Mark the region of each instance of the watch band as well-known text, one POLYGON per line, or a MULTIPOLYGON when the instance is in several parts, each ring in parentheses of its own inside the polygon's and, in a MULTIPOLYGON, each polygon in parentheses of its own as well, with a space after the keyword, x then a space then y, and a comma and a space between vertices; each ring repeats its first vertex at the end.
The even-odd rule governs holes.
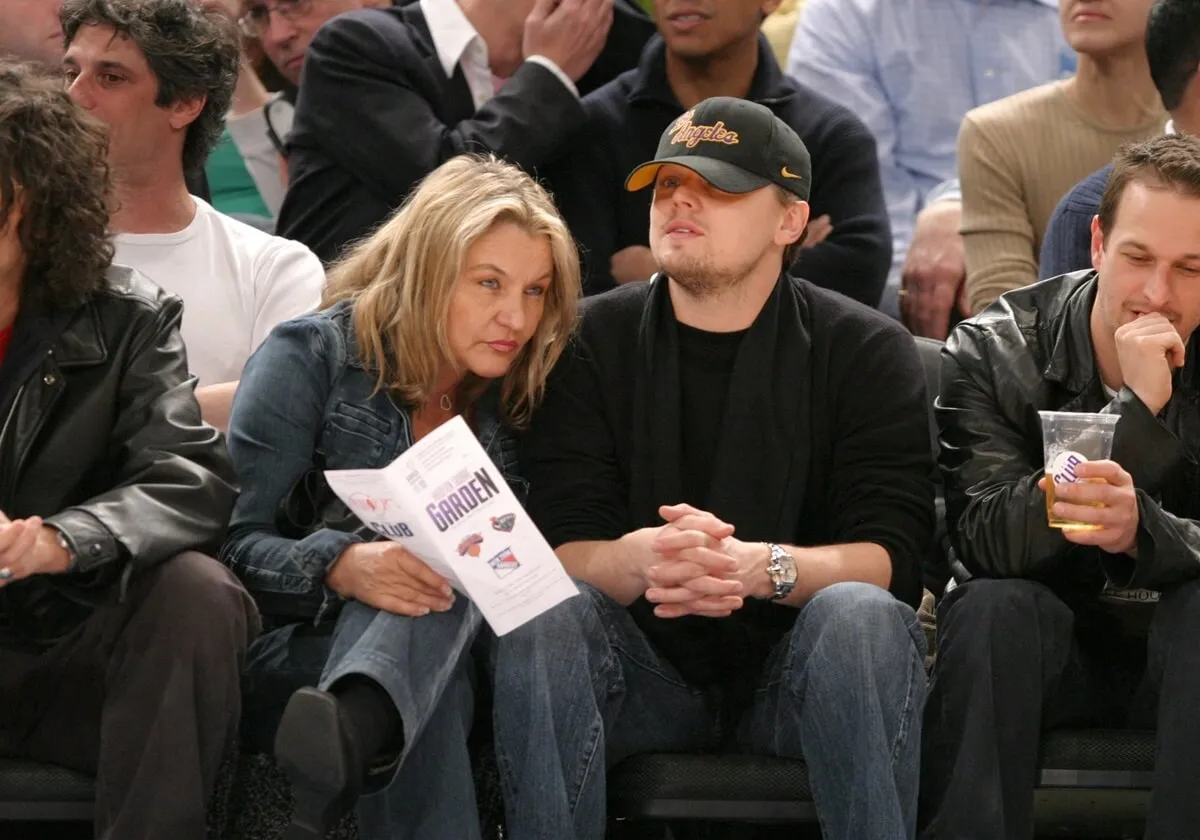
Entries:
POLYGON ((798 575, 795 559, 788 551, 778 544, 767 543, 770 553, 770 557, 767 572, 774 586, 774 592, 769 600, 774 601, 779 601, 788 597, 795 587, 798 575))
POLYGON ((77 554, 68 538, 62 530, 56 528, 56 541, 59 546, 67 552, 69 559, 68 571, 75 569, 77 562, 77 554))

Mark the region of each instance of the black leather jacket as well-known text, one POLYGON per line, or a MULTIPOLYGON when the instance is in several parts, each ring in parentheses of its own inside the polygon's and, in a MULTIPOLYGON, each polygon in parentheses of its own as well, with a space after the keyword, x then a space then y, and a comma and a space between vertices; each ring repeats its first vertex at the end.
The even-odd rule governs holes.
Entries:
POLYGON ((202 423, 180 335, 181 303, 129 268, 109 269, 107 289, 73 312, 39 312, 25 306, 18 315, 9 351, 0 370, 0 510, 13 519, 37 515, 63 532, 76 551, 78 568, 66 574, 35 576, 0 589, 0 629, 10 636, 45 644, 65 634, 96 605, 121 596, 130 576, 188 549, 215 551, 224 535, 235 498, 234 474, 219 432, 202 423))
POLYGON ((1107 577, 1117 586, 1161 589, 1200 576, 1200 470, 1200 338, 1191 337, 1185 367, 1175 373, 1172 399, 1157 418, 1127 387, 1111 400, 1103 389, 1091 346, 1090 313, 1096 293, 1096 272, 1084 270, 1009 293, 981 315, 956 327, 944 351, 937 412, 941 444, 940 465, 944 473, 948 524, 956 556, 973 576, 1043 579, 1061 592, 1094 593, 1107 577), (1132 474, 1139 498, 1138 560, 1068 543, 1059 531, 1048 527, 1044 493, 1035 486, 1044 468, 1039 410, 1096 411, 1119 414, 1112 457, 1132 474))

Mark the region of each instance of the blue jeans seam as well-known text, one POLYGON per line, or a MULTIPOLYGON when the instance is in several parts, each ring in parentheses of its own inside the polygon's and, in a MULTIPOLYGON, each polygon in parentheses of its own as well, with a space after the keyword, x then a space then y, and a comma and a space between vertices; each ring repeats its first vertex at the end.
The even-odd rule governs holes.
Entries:
MULTIPOLYGON (((891 765, 894 772, 900 758, 903 745, 910 734, 914 708, 914 696, 916 679, 925 677, 924 662, 916 643, 910 652, 910 657, 915 658, 915 662, 910 658, 909 679, 905 694, 905 701, 901 713, 901 720, 891 749, 891 765)), ((904 620, 906 628, 909 632, 910 638, 914 637, 914 633, 924 633, 914 615, 911 621, 905 615, 904 620)))
POLYGON ((602 720, 599 725, 594 725, 589 739, 586 746, 586 760, 583 765, 582 772, 578 774, 572 785, 568 798, 568 807, 573 817, 578 804, 580 792, 584 789, 585 783, 593 771, 597 751, 596 747, 600 740, 600 736, 604 728, 602 720))

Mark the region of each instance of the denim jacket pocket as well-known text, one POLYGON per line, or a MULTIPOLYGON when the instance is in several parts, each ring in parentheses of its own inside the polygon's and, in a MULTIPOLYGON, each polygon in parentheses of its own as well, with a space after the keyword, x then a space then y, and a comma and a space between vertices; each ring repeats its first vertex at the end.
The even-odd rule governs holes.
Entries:
POLYGON ((394 422, 377 414, 368 408, 339 400, 328 414, 322 432, 317 451, 323 456, 325 469, 350 469, 381 468, 395 447, 395 429, 394 422))

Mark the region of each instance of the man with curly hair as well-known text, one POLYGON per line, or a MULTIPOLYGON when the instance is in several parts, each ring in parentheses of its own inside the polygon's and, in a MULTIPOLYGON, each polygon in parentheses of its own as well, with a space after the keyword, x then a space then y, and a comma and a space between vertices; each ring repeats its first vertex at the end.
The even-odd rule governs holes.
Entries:
POLYGON ((221 135, 239 68, 239 44, 232 24, 222 11, 185 0, 67 0, 60 12, 66 52, 63 65, 71 97, 84 109, 108 124, 116 203, 111 224, 116 236, 116 262, 132 266, 184 301, 183 337, 205 420, 224 429, 236 384, 247 358, 276 324, 316 306, 324 280, 323 267, 305 246, 268 234, 217 212, 210 204, 188 193, 184 174, 199 171, 221 135))
POLYGON ((181 303, 132 269, 113 265, 108 225, 110 192, 104 129, 73 106, 59 79, 25 64, 0 59, 0 664, 0 754, 50 762, 97 775, 96 838, 203 840, 206 808, 222 758, 233 741, 240 710, 239 667, 260 622, 252 600, 225 568, 204 553, 219 546, 232 508, 235 476, 217 431, 202 422, 180 334, 181 303))

